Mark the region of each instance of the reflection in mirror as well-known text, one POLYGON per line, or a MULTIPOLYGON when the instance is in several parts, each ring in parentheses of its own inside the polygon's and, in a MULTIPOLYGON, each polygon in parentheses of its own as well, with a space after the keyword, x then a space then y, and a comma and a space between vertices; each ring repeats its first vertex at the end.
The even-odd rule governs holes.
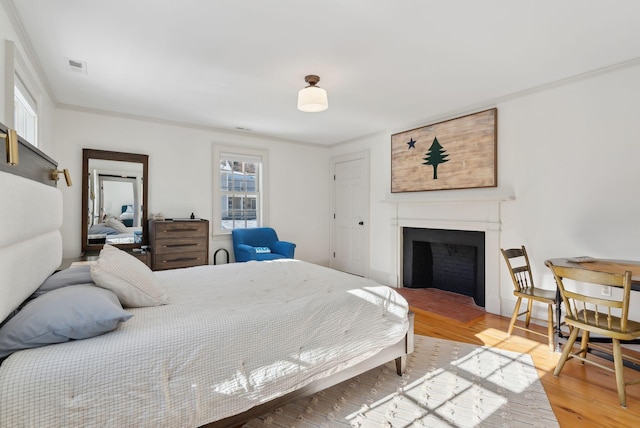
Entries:
POLYGON ((83 251, 98 250, 105 244, 115 245, 126 248, 135 248, 147 243, 146 224, 147 189, 146 178, 148 163, 148 156, 135 154, 83 149, 83 208, 83 251))
POLYGON ((89 242, 113 244, 126 244, 141 243, 142 238, 141 215, 142 204, 139 197, 142 192, 142 164, 130 162, 124 162, 96 159, 89 159, 89 205, 88 209, 89 221, 88 238, 89 242))

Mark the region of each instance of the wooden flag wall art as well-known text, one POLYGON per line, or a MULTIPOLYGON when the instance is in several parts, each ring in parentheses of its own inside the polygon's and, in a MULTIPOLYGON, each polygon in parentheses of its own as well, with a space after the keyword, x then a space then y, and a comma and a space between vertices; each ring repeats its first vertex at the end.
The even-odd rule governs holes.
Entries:
POLYGON ((497 187, 497 108, 484 111, 391 135, 391 193, 491 187, 497 187))

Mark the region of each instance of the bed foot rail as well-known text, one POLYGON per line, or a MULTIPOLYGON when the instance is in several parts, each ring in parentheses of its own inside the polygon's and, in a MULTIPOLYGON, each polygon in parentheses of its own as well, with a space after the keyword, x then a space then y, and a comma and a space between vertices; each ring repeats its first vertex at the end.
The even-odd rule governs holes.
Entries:
POLYGON ((399 376, 403 375, 406 369, 408 355, 414 351, 414 318, 415 314, 411 310, 408 314, 409 323, 409 327, 405 339, 405 350, 406 354, 402 356, 395 359, 396 372, 399 376))
POLYGON ((405 356, 401 357, 395 358, 396 372, 399 376, 403 375, 406 369, 407 358, 408 357, 405 356))

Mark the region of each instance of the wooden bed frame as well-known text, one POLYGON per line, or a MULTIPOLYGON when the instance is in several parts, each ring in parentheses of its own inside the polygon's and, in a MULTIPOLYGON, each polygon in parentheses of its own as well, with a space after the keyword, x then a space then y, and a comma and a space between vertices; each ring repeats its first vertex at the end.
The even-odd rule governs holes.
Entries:
MULTIPOLYGON (((315 393, 349 379, 381 365, 395 360, 396 370, 399 376, 404 373, 408 354, 412 353, 414 348, 414 314, 409 312, 409 328, 406 336, 395 344, 382 350, 372 357, 346 369, 324 378, 316 380, 300 389, 296 390, 252 408, 242 413, 207 424, 206 428, 236 427, 249 420, 267 413, 292 401, 315 393)), ((51 178, 51 171, 57 168, 58 163, 20 137, 19 142, 19 161, 18 165, 13 166, 6 163, 6 144, 0 144, 0 170, 31 179, 38 182, 55 187, 57 186, 57 182, 51 178)), ((0 133, 7 131, 6 126, 0 124, 0 133)))

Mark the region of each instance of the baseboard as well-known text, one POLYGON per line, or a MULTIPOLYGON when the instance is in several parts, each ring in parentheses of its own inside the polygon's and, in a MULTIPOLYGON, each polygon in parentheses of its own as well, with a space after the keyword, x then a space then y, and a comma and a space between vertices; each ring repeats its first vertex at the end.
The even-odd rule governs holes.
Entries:
POLYGON ((398 281, 396 276, 388 272, 377 271, 370 268, 369 273, 369 279, 371 279, 382 284, 387 285, 393 287, 398 287, 398 281))

